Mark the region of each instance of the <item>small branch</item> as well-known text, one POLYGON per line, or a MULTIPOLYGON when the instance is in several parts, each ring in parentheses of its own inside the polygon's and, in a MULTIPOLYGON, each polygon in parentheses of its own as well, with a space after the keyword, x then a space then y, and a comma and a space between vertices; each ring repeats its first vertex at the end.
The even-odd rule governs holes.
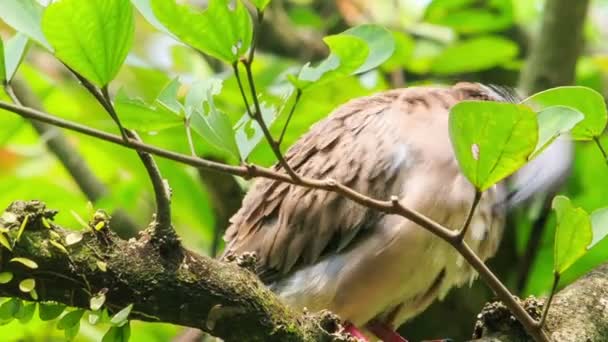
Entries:
MULTIPOLYGON (((29 121, 38 134, 45 137, 44 141, 49 151, 54 154, 59 161, 68 172, 77 185, 88 200, 94 203, 107 194, 108 190, 102 182, 91 169, 79 151, 70 143, 65 135, 55 127, 35 120, 29 120, 29 121)), ((25 83, 18 78, 11 80, 11 83, 5 84, 5 91, 13 103, 30 107, 35 109, 42 110, 42 105, 25 83)), ((138 230, 134 221, 130 216, 123 211, 119 209, 112 214, 112 222, 121 230, 116 230, 121 236, 128 237, 134 236, 138 230)))
MULTIPOLYGON (((156 202, 156 207, 155 224, 153 228, 154 233, 152 241, 157 242, 162 242, 161 245, 165 245, 171 249, 176 244, 180 242, 171 222, 171 205, 170 201, 171 191, 167 183, 163 178, 156 163, 150 154, 137 150, 138 155, 144 166, 147 172, 152 184, 156 202)), ((119 129, 124 142, 128 145, 131 145, 133 141, 141 142, 142 141, 137 134, 133 131, 125 129, 121 124, 110 97, 107 86, 102 87, 101 92, 91 83, 85 78, 74 72, 86 89, 94 96, 116 123, 119 129)))
POLYGON ((240 77, 240 73, 238 69, 238 62, 236 62, 232 64, 234 73, 236 78, 239 89, 244 103, 248 114, 251 119, 254 119, 254 116, 252 112, 251 113, 251 108, 247 97, 244 88, 242 81, 240 77))
POLYGON ((559 284, 560 276, 557 272, 556 274, 555 272, 553 282, 550 294, 546 301, 544 305, 543 312, 541 317, 537 324, 538 325, 538 329, 542 329, 546 320, 547 315, 552 302, 554 296, 556 292, 558 284, 559 284))
POLYGON ((335 192, 352 200, 357 203, 388 214, 398 214, 416 223, 452 245, 479 274, 484 281, 506 305, 536 341, 548 341, 543 332, 536 329, 536 323, 520 305, 509 291, 464 241, 459 241, 454 238, 459 234, 444 227, 423 215, 402 205, 397 201, 383 201, 369 197, 331 179, 320 180, 304 177, 293 178, 286 174, 267 168, 252 165, 244 166, 232 166, 170 151, 143 143, 132 139, 127 143, 118 136, 72 122, 35 110, 0 101, 0 108, 27 117, 92 136, 140 151, 147 152, 165 158, 196 167, 219 171, 248 178, 255 177, 263 177, 301 186, 335 192))
POLYGON ((471 222, 473 216, 477 206, 481 198, 482 194, 480 191, 476 190, 475 193, 473 202, 467 216, 465 221, 457 236, 457 240, 463 241, 465 237, 471 222))
POLYGON ((295 111, 297 105, 302 95, 302 90, 298 88, 296 88, 296 96, 293 104, 288 115, 286 122, 283 128, 277 143, 280 147, 282 143, 291 119, 295 111))
POLYGON ((605 162, 608 163, 608 156, 607 152, 606 152, 601 144, 601 142, 599 138, 598 137, 594 137, 593 139, 600 151, 601 152, 605 162))

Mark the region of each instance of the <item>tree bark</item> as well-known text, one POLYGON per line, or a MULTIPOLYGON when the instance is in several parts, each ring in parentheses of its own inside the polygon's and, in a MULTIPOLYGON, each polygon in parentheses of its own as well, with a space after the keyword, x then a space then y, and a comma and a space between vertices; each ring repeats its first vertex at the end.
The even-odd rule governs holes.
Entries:
POLYGON ((319 341, 344 340, 336 317, 328 313, 313 315, 299 313, 286 306, 245 268, 252 261, 245 256, 232 263, 225 263, 182 249, 168 251, 149 243, 150 231, 145 229, 137 239, 123 240, 111 231, 102 215, 90 223, 95 226, 101 219, 107 225, 103 229, 82 232, 82 241, 66 246, 66 236, 72 232, 52 223, 48 229, 44 224, 54 218, 56 211, 47 209, 43 203, 36 201, 16 201, 0 216, 0 226, 8 229, 7 237, 14 245, 12 251, 0 246, 0 270, 14 273, 13 281, 0 286, 0 296, 21 298, 31 300, 30 294, 21 292, 18 285, 23 278, 36 279, 36 291, 40 301, 53 301, 88 310, 90 298, 100 291, 107 291, 105 305, 112 313, 130 304, 134 305, 130 318, 154 322, 164 322, 201 329, 227 341, 319 341), (33 260, 38 266, 35 270, 16 262, 10 262, 15 256, 33 260), (99 261, 107 265, 106 271, 99 270, 99 261), (20 237, 20 228, 27 216, 27 222, 20 237), (55 245, 64 244, 67 253, 55 245))

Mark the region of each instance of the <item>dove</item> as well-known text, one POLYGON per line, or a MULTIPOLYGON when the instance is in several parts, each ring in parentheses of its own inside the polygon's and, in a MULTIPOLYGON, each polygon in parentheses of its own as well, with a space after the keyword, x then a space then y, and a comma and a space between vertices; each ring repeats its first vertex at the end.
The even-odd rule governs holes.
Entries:
MULTIPOLYGON (((477 273, 450 245, 423 228, 402 216, 385 214, 356 203, 334 192, 309 188, 269 179, 257 179, 244 198, 242 206, 232 218, 224 236, 226 246, 222 259, 250 252, 257 256, 255 271, 261 280, 290 306, 311 311, 329 310, 343 319, 346 331, 364 340, 373 334, 384 341, 406 341, 394 331, 397 327, 423 311, 435 300, 443 298, 451 288, 473 282, 477 273)), ((390 90, 352 100, 342 105, 316 124, 286 151, 285 160, 298 175, 318 179, 332 179, 368 196, 378 199, 387 199, 397 195, 401 204, 417 211, 450 229, 460 229, 474 201, 475 188, 460 171, 449 137, 448 124, 450 108, 459 102, 469 100, 519 102, 518 97, 504 88, 476 83, 458 83, 453 86, 424 86, 390 90)), ((523 196, 508 196, 509 189, 504 181, 483 192, 464 240, 482 261, 495 254, 503 235, 507 197, 523 201, 536 191, 530 181, 537 175, 543 164, 536 163, 517 183, 527 185, 523 196)), ((570 161, 565 156, 562 165, 570 161)))

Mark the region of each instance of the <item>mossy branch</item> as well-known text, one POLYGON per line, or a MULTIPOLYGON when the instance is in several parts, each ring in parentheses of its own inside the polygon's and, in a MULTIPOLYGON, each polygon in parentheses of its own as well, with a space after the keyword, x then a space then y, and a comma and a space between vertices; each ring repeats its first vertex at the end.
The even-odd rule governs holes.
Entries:
POLYGON ((134 307, 130 318, 146 321, 163 322, 198 328, 229 341, 329 341, 341 338, 336 316, 328 314, 311 315, 299 313, 287 307, 258 281, 254 274, 235 263, 225 263, 182 249, 168 257, 154 244, 150 243, 150 229, 144 230, 137 239, 122 240, 106 226, 98 231, 93 229, 82 233, 82 240, 68 246, 65 239, 72 232, 50 222, 57 212, 46 208, 44 203, 37 201, 16 201, 0 216, 0 225, 9 231, 5 234, 14 245, 12 251, 0 246, 0 270, 14 273, 13 281, 0 286, 0 296, 17 297, 31 300, 30 294, 21 292, 18 285, 23 278, 36 279, 36 292, 40 301, 56 301, 70 306, 88 309, 91 296, 103 289, 107 289, 105 306, 112 312, 132 303, 134 307), (15 257, 28 258, 39 266, 33 270, 19 263, 9 261, 15 257), (27 222, 19 239, 19 229, 27 216, 27 222), (99 269, 99 262, 104 263, 106 271, 99 269), (66 250, 59 249, 56 243, 62 244, 66 250))

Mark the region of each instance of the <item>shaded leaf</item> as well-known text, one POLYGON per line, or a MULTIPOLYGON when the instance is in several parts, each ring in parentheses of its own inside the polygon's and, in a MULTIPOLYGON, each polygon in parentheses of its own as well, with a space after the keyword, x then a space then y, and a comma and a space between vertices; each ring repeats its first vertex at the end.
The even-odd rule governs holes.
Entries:
POLYGON ((44 8, 35 0, 2 0, 0 3, 0 19, 19 32, 36 41, 48 50, 52 50, 42 31, 41 24, 44 8))
POLYGON ((46 321, 53 320, 58 317, 62 314, 66 307, 65 305, 57 303, 39 303, 39 316, 42 321, 46 321))
POLYGON ((21 308, 22 304, 21 300, 17 298, 12 298, 7 301, 6 301, 1 305, 0 306, 0 320, 9 320, 13 318, 18 313, 21 308))
POLYGON ((151 4, 151 0, 131 0, 132 3, 140 13, 152 26, 158 30, 167 34, 171 35, 171 33, 156 17, 152 9, 151 4))
POLYGON ((431 71, 438 74, 449 74, 473 72, 484 70, 494 67, 509 61, 518 55, 518 47, 514 42, 498 36, 486 36, 484 37, 478 37, 456 43, 448 47, 439 54, 433 62, 431 67, 431 71))
POLYGON ((137 130, 149 132, 161 130, 183 125, 183 118, 176 114, 158 105, 146 105, 142 100, 128 98, 124 93, 119 92, 116 97, 114 102, 116 110, 124 126, 137 130))
POLYGON ((209 1, 207 9, 201 12, 187 5, 179 5, 173 0, 151 0, 151 6, 157 19, 177 37, 183 42, 204 53, 229 63, 235 62, 248 51, 252 40, 252 22, 249 13, 240 0, 235 0, 235 7, 231 9, 229 0, 213 0, 209 1))
POLYGON ((510 175, 526 163, 528 157, 534 149, 537 143, 538 129, 536 114, 527 106, 505 103, 482 101, 466 101, 457 104, 450 110, 449 125, 449 134, 458 162, 463 173, 479 191, 484 191, 504 178, 510 175))
POLYGON ((130 324, 125 324, 121 326, 114 326, 110 328, 102 338, 102 342, 128 342, 130 335, 130 324))
POLYGON ((593 235, 589 215, 581 208, 574 207, 568 198, 564 196, 557 196, 553 199, 552 206, 555 211, 557 216, 557 223, 555 235, 554 250, 554 273, 561 274, 565 271, 581 257, 586 253, 587 247, 592 241, 593 235))
POLYGON ((97 260, 99 261, 96 261, 96 264, 100 271, 105 272, 107 271, 107 264, 105 262, 101 261, 97 260))
POLYGON ((73 327, 79 323, 85 311, 81 309, 77 309, 66 314, 60 319, 57 325, 57 329, 62 330, 67 329, 73 327))
POLYGON ((36 307, 37 303, 33 302, 35 303, 31 303, 23 304, 20 309, 15 315, 15 318, 17 318, 21 324, 25 324, 29 322, 32 318, 34 314, 36 307))
POLYGON ((608 233, 608 208, 602 208, 596 210, 592 212, 591 217, 591 221, 593 234, 593 238, 587 249, 590 249, 605 238, 608 233))
POLYGON ((25 228, 26 227, 29 220, 29 215, 26 215, 21 223, 17 234, 16 241, 16 242, 20 241, 20 239, 25 228))
MULTIPOLYGON (((246 160, 249 155, 260 142, 265 138, 262 130, 258 123, 255 120, 251 119, 246 112, 235 125, 234 128, 236 132, 235 137, 242 160, 246 160)), ((276 112, 275 107, 268 106, 264 103, 260 104, 262 113, 262 117, 267 127, 270 127, 276 118, 275 114, 276 112)))
POLYGON ((569 132, 576 124, 584 119, 584 115, 577 110, 569 107, 559 106, 554 106, 552 107, 548 107, 539 112, 537 116, 539 131, 538 141, 535 149, 529 159, 536 157, 540 153, 559 136, 569 132))
POLYGON ((79 331, 80 327, 80 322, 76 322, 78 323, 65 329, 64 332, 65 340, 68 341, 68 342, 73 340, 77 335, 79 331))
POLYGON ((606 126, 608 120, 608 116, 604 99, 601 94, 590 88, 578 86, 564 86, 550 89, 534 94, 522 102, 538 111, 551 106, 566 106, 576 109, 584 115, 584 119, 573 128, 571 134, 573 139, 582 140, 589 140, 602 134, 606 126))
POLYGON ((50 4, 44 13, 42 26, 45 36, 55 50, 55 55, 66 64, 91 82, 98 86, 105 86, 115 77, 122 65, 131 47, 134 33, 134 19, 131 3, 127 0, 90 0, 86 1, 74 0, 64 0, 50 4))

